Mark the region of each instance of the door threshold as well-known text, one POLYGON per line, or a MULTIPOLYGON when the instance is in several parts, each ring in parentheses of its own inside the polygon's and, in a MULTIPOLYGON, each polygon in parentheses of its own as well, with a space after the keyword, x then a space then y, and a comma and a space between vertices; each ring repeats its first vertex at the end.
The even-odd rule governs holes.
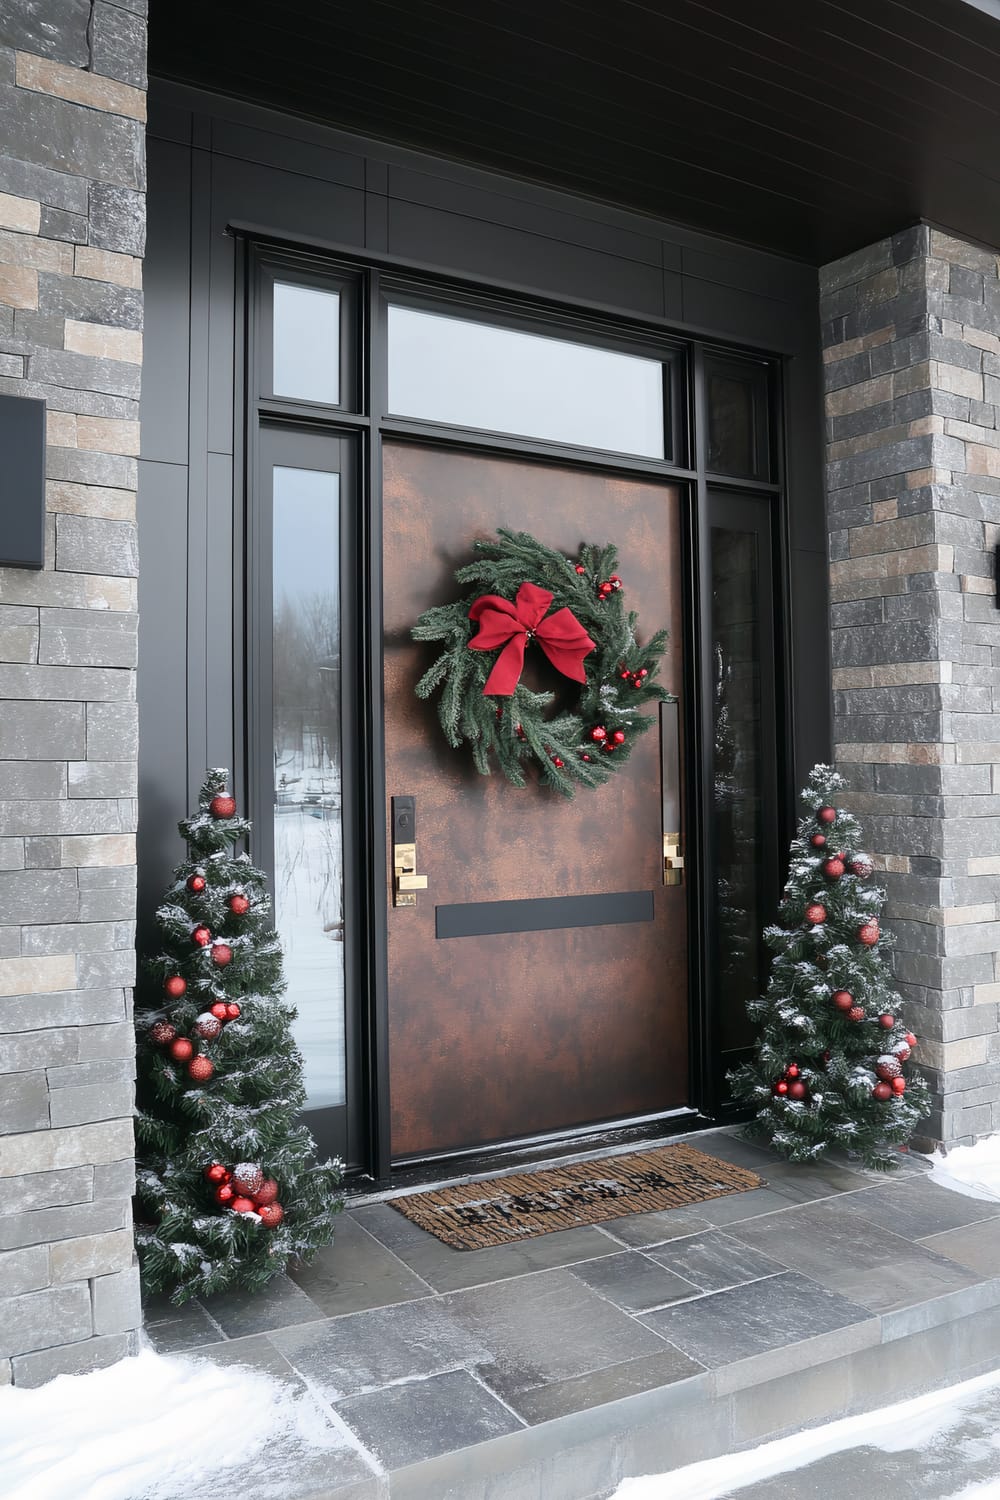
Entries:
POLYGON ((509 1175, 529 1168, 537 1169, 616 1154, 717 1128, 724 1123, 687 1108, 659 1115, 601 1127, 523 1139, 493 1147, 406 1160, 394 1164, 390 1179, 377 1182, 370 1177, 357 1177, 344 1184, 347 1207, 358 1207, 414 1192, 509 1175))

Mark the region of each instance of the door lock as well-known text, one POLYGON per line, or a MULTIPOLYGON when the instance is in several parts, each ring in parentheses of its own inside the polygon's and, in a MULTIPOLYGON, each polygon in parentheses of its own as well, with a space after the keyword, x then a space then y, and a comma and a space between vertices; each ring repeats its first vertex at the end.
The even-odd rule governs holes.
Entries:
POLYGON ((428 877, 417 873, 416 866, 415 817, 415 800, 411 795, 392 798, 393 856, 394 884, 393 891, 393 903, 395 907, 415 907, 417 903, 416 891, 428 889, 428 877))
POLYGON ((681 853, 681 834, 677 833, 663 833, 663 885, 679 885, 682 881, 682 874, 684 867, 684 860, 681 853))

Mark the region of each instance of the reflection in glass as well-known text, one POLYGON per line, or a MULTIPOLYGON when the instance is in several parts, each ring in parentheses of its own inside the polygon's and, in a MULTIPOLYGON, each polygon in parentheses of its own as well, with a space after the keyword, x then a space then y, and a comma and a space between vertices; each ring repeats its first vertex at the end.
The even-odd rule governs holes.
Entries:
POLYGON ((277 466, 273 472, 273 705, 275 904, 276 925, 282 942, 289 997, 299 1011, 294 1034, 304 1056, 308 1109, 343 1104, 345 1095, 343 848, 341 750, 339 563, 339 475, 277 466))
POLYGON ((714 764, 715 842, 719 936, 719 974, 718 1013, 723 1051, 751 1045, 756 1032, 745 1011, 746 1000, 760 994, 763 980, 760 943, 761 917, 758 884, 763 835, 763 771, 762 758, 757 537, 754 533, 712 528, 712 610, 715 683, 714 698, 714 764))
POLYGON ((658 361, 458 318, 392 305, 388 323, 390 412, 399 415, 656 458, 664 457, 663 368, 658 361))
POLYGON ((275 395, 334 405, 339 402, 340 347, 340 296, 336 293, 296 284, 276 282, 273 291, 273 391, 275 395))
POLYGON ((754 413, 754 388, 751 380, 719 374, 710 374, 708 382, 708 469, 713 472, 732 475, 754 476, 757 470, 755 448, 754 413))

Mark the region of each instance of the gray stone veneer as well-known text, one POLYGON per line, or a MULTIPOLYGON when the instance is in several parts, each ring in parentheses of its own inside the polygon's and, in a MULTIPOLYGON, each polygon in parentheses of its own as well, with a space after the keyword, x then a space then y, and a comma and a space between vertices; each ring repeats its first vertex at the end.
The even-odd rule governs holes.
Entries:
POLYGON ((0 392, 47 399, 47 515, 44 571, 0 569, 0 1383, 37 1384, 53 1375, 107 1364, 133 1348, 140 1316, 130 1217, 134 1170, 132 1120, 134 1049, 130 1012, 134 964, 136 732, 135 694, 137 557, 134 520, 142 330, 141 260, 144 218, 145 0, 13 0, 0 14, 0 392))
POLYGON ((960 1144, 1000 1128, 1000 713, 1000 612, 995 603, 994 548, 1000 537, 1000 289, 997 256, 921 225, 828 266, 822 273, 836 759, 852 786, 852 806, 864 817, 889 894, 888 922, 897 939, 896 974, 921 1041, 918 1054, 934 1089, 935 1109, 925 1129, 929 1140, 960 1144))

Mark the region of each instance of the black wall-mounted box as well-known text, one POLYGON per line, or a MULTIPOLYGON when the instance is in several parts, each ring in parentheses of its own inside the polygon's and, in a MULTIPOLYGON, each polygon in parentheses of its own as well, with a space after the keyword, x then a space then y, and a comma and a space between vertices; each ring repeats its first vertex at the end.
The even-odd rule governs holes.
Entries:
POLYGON ((0 565, 41 569, 44 564, 46 402, 42 400, 0 394, 0 565))

